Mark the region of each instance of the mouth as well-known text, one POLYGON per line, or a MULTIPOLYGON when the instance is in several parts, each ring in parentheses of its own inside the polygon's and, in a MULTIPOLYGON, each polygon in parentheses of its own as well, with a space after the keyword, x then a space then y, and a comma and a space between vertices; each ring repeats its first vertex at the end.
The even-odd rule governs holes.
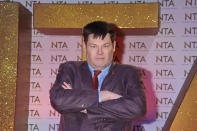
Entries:
POLYGON ((96 58, 96 60, 103 60, 105 58, 96 58))

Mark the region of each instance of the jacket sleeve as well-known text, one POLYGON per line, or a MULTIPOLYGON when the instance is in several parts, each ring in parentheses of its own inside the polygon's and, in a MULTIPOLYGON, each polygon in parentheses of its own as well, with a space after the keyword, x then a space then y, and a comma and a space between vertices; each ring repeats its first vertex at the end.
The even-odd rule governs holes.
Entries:
POLYGON ((60 65, 56 79, 56 80, 53 86, 50 90, 50 100, 52 107, 61 113, 76 112, 80 111, 87 108, 92 105, 98 103, 98 92, 90 90, 82 89, 79 88, 81 87, 74 87, 75 77, 74 67, 72 64, 68 63, 65 63, 60 65), (63 82, 70 83, 73 89, 65 89, 62 87, 63 82))
POLYGON ((92 107, 92 109, 90 107, 90 113, 91 111, 92 110, 97 110, 99 115, 89 115, 89 117, 90 119, 105 118, 114 120, 119 121, 127 121, 136 120, 145 115, 146 111, 146 103, 144 89, 143 84, 141 80, 140 76, 137 70, 133 71, 131 72, 133 73, 129 73, 130 71, 128 70, 126 74, 123 78, 119 78, 122 79, 124 79, 122 84, 117 84, 124 86, 125 90, 123 95, 121 98, 107 101, 100 103, 99 107, 97 108, 92 107))

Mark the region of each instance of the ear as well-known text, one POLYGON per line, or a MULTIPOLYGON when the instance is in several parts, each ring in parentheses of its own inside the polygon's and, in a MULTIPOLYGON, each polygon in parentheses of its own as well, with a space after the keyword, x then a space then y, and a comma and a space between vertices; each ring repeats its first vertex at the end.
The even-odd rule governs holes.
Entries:
POLYGON ((82 45, 83 51, 87 52, 86 51, 86 47, 87 48, 85 43, 86 42, 82 41, 82 45))
POLYGON ((116 41, 114 39, 113 46, 113 52, 115 52, 116 48, 116 41))

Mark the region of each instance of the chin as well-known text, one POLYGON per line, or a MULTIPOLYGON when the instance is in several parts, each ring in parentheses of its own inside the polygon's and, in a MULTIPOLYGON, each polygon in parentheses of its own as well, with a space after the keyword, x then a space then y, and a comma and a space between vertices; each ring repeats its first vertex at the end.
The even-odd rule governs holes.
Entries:
POLYGON ((95 64, 95 67, 93 67, 100 70, 105 68, 105 65, 95 64))

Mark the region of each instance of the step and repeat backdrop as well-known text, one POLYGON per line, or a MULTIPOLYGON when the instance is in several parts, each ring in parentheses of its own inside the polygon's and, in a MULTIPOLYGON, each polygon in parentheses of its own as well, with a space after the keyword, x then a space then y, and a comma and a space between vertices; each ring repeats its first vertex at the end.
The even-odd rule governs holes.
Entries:
MULTIPOLYGON (((52 3, 67 4, 71 3, 80 4, 103 3, 137 3, 160 2, 160 26, 158 34, 154 36, 125 36, 122 42, 117 48, 122 52, 121 56, 117 57, 117 60, 124 64, 130 64, 138 67, 142 69, 143 79, 146 92, 148 110, 144 120, 135 124, 134 130, 139 131, 161 131, 179 92, 189 72, 192 65, 197 57, 197 0, 117 0, 41 0, 17 0, 19 2, 33 13, 33 3, 52 3)), ((28 127, 28 131, 58 131, 60 113, 59 115, 50 105, 49 96, 49 91, 55 80, 59 64, 68 61, 78 61, 82 60, 81 53, 81 36, 46 35, 39 32, 38 30, 32 29, 32 36, 31 67, 31 75, 29 99, 29 118, 27 123, 28 127)))

